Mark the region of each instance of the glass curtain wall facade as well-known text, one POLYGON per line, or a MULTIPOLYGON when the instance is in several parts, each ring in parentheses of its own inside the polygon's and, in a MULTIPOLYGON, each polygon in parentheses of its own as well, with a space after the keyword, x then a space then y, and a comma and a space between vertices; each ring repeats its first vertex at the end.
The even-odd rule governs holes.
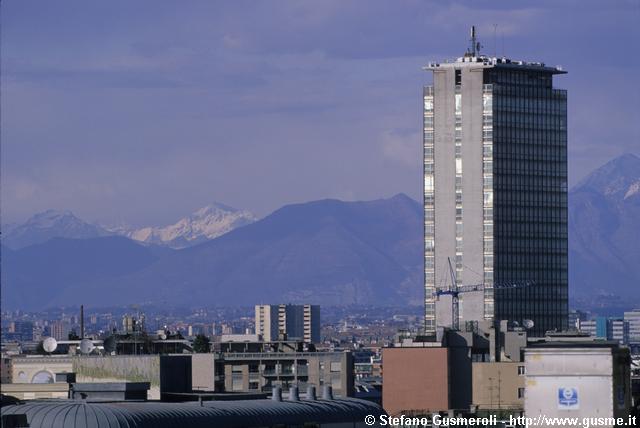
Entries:
POLYGON ((494 221, 494 279, 496 283, 534 281, 532 286, 516 289, 500 289, 495 309, 496 319, 533 320, 535 333, 542 334, 551 329, 567 329, 568 305, 567 156, 567 94, 565 90, 552 89, 552 74, 527 70, 493 68, 485 71, 485 80, 493 85, 494 107, 493 151, 494 221))
POLYGON ((531 335, 541 335, 548 330, 566 328, 568 309, 567 244, 567 91, 552 88, 553 76, 563 71, 536 63, 511 62, 505 59, 466 56, 450 63, 428 65, 434 74, 434 84, 424 88, 424 131, 425 334, 434 334, 437 326, 451 326, 455 315, 451 313, 451 299, 434 296, 436 288, 450 288, 449 262, 454 270, 456 286, 483 283, 483 291, 460 295, 459 321, 534 320, 531 335), (517 288, 503 287, 513 283, 530 285, 517 288))

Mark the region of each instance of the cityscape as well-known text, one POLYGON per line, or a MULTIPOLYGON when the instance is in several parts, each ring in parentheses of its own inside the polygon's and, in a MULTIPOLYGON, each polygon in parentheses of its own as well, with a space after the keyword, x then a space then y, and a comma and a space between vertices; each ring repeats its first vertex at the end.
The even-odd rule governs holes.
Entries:
POLYGON ((639 37, 640 3, 558 3, 550 4, 390 3, 377 0, 369 3, 257 3, 114 4, 110 11, 96 5, 2 4, 2 179, 0 379, 2 427, 326 427, 411 426, 592 427, 637 426, 640 413, 640 124, 640 85, 634 78, 640 64, 635 57, 617 66, 625 37, 639 37), (611 47, 601 60, 585 58, 587 44, 602 42, 589 25, 599 28, 611 47), (559 14, 578 13, 576 24, 558 23, 559 14), (417 44, 417 23, 429 37, 417 44), (24 24, 39 29, 25 38, 24 24))

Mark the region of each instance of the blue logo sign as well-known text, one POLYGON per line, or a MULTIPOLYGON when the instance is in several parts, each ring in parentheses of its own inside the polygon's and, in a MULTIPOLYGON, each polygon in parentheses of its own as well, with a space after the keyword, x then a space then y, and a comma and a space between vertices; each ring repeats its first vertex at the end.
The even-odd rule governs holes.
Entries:
POLYGON ((566 410, 575 409, 579 409, 579 402, 578 389, 574 387, 559 387, 558 390, 558 408, 566 410))

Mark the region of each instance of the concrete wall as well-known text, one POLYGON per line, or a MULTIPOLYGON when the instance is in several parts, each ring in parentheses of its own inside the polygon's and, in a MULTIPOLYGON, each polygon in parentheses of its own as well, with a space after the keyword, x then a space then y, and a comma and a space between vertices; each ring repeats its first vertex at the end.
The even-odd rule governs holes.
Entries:
MULTIPOLYGON (((484 243, 483 234, 483 144, 482 140, 483 114, 483 67, 478 65, 460 64, 461 74, 461 101, 462 137, 461 146, 462 174, 463 266, 461 278, 462 284, 475 284, 483 282, 482 272, 484 267, 483 254, 484 243)), ((448 263, 449 257, 455 270, 456 244, 456 195, 455 191, 456 169, 455 142, 455 69, 451 67, 434 70, 434 134, 435 186, 435 284, 451 284, 448 263)), ((482 291, 466 293, 460 296, 459 316, 466 320, 484 320, 484 299, 482 291)), ((436 304, 436 322, 438 326, 451 326, 451 297, 442 295, 436 304)))
MULTIPOLYGON (((433 71, 434 93, 434 155, 435 175, 434 179, 435 201, 435 284, 451 284, 447 257, 451 258, 455 269, 455 238, 456 234, 455 203, 455 102, 454 94, 455 84, 453 69, 433 71)), ((452 326, 451 300, 450 296, 441 296, 436 303, 436 326, 452 326)))
POLYGON ((2 393, 22 400, 39 399, 51 399, 55 398, 62 399, 67 399, 69 396, 69 384, 65 383, 35 384, 19 383, 13 383, 9 384, 2 384, 2 393))
POLYGON ((449 395, 449 382, 448 371, 449 349, 440 347, 426 348, 387 348, 383 349, 383 407, 391 416, 404 412, 417 412, 426 413, 436 411, 445 411, 450 408, 449 395))
MULTIPOLYGON (((462 178, 463 234, 463 255, 462 284, 475 284, 482 283, 484 279, 482 275, 484 267, 483 198, 483 142, 482 138, 483 122, 483 67, 471 66, 462 68, 462 83, 461 87, 462 103, 462 178)), ((482 291, 461 294, 460 317, 465 320, 484 320, 484 296, 482 291)))
POLYGON ((202 354, 194 354, 191 356, 192 360, 192 386, 194 390, 213 391, 215 390, 215 363, 214 354, 208 353, 202 354))
POLYGON ((72 371, 76 373, 77 382, 150 382, 150 389, 147 395, 149 399, 160 399, 160 355, 120 355, 118 356, 79 356, 73 357, 73 367, 72 371))
POLYGON ((524 367, 524 362, 480 362, 472 364, 472 373, 473 395, 472 404, 482 410, 508 409, 519 410, 524 409, 524 398, 518 398, 518 389, 525 387, 525 381, 524 374, 520 375, 518 367, 524 367))

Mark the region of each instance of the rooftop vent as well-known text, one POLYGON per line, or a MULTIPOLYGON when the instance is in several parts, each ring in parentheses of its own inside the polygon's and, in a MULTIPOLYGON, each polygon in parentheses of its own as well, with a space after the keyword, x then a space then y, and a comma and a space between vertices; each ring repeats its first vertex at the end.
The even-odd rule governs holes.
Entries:
POLYGON ((315 400, 317 399, 316 394, 316 387, 313 385, 308 385, 307 390, 307 399, 310 400, 315 400))
POLYGON ((323 399, 328 400, 333 400, 333 394, 332 387, 328 385, 324 385, 323 388, 323 399))
POLYGON ((282 388, 277 386, 272 389, 272 400, 274 401, 278 401, 278 402, 282 401, 282 388))
POLYGON ((299 388, 296 386, 291 386, 289 392, 289 400, 292 401, 300 401, 299 392, 299 388))

